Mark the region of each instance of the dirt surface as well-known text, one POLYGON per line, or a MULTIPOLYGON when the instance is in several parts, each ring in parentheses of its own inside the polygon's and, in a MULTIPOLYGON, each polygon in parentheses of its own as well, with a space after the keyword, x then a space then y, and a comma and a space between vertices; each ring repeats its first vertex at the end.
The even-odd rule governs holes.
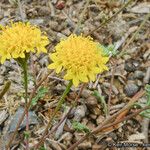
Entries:
MULTIPOLYGON (((21 2, 19 8, 14 0, 0 0, 0 25, 7 25, 11 20, 16 21, 24 19, 40 27, 42 31, 45 31, 51 41, 47 48, 51 54, 55 45, 59 42, 61 38, 65 38, 76 30, 76 34, 90 35, 95 40, 105 46, 111 45, 115 45, 115 49, 118 53, 111 57, 108 64, 109 71, 97 76, 97 80, 86 85, 78 100, 78 104, 73 109, 67 118, 54 133, 48 136, 44 143, 43 150, 67 150, 72 144, 76 142, 88 132, 93 130, 98 126, 102 124, 107 117, 102 99, 108 104, 109 115, 111 116, 120 110, 141 90, 145 90, 146 84, 150 84, 150 21, 147 19, 141 29, 141 26, 150 10, 150 2, 143 0, 134 0, 117 15, 99 29, 98 28, 101 24, 111 17, 122 8, 127 1, 125 0, 91 0, 87 6, 86 0, 68 0, 64 1, 52 0, 25 0, 21 2), (72 124, 76 121, 87 127, 88 131, 78 131, 72 124), (130 39, 138 29, 139 31, 130 43, 130 39), (97 91, 100 96, 93 96, 94 91, 97 91), (93 29, 98 29, 94 33, 93 29)), ((23 82, 21 76, 22 71, 16 61, 12 60, 0 65, 0 91, 7 80, 11 80, 11 84, 10 88, 0 101, 0 150, 4 150, 5 143, 10 140, 16 126, 18 119, 21 114, 21 109, 25 102, 24 95, 23 82), (19 108, 20 110, 17 117, 14 117, 19 108)), ((75 149, 87 150, 120 149, 111 145, 118 142, 127 143, 149 143, 149 119, 137 114, 136 116, 128 120, 123 121, 116 125, 90 136, 75 149)), ((62 75, 53 73, 43 82, 41 86, 44 90, 44 94, 38 98, 36 105, 32 106, 30 112, 30 131, 29 146, 31 147, 37 143, 41 137, 51 115, 56 105, 68 82, 64 81, 62 75)), ((46 68, 51 61, 48 56, 44 54, 37 56, 33 54, 29 63, 29 94, 32 93, 35 83, 39 81, 50 71, 46 68)), ((77 88, 73 87, 67 97, 63 106, 52 123, 52 129, 56 126, 70 108, 72 103, 75 99, 82 85, 77 88)), ((25 127, 22 123, 16 138, 11 145, 11 149, 21 150, 25 148, 24 135, 25 127)), ((146 95, 143 95, 137 100, 138 106, 127 111, 123 116, 119 115, 118 119, 134 113, 140 108, 145 106, 147 101, 146 95)), ((121 149, 135 149, 132 147, 123 147, 121 149)), ((146 149, 142 147, 136 147, 137 150, 146 149)))

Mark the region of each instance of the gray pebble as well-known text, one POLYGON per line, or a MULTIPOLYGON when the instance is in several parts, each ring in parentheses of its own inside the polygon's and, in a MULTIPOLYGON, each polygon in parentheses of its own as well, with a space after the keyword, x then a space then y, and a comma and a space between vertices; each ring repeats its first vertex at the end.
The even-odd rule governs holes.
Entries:
MULTIPOLYGON (((9 131, 10 133, 15 131, 15 130, 17 126, 17 124, 20 118, 24 111, 24 108, 21 107, 20 106, 14 115, 9 127, 9 131)), ((37 117, 35 113, 33 111, 29 111, 29 125, 33 125, 38 123, 37 117)), ((21 125, 20 126, 19 130, 23 129, 24 127, 25 129, 26 123, 26 117, 25 117, 21 125)))
POLYGON ((126 95, 130 97, 134 95, 138 92, 139 88, 136 84, 132 83, 128 83, 125 87, 124 91, 126 95))
POLYGON ((149 82, 150 84, 150 67, 148 67, 148 68, 145 75, 144 79, 144 83, 148 84, 149 82))
POLYGON ((125 65, 124 69, 129 72, 133 72, 136 71, 140 64, 139 61, 133 60, 129 60, 131 61, 127 61, 125 64, 125 65))
POLYGON ((134 72, 134 77, 137 79, 142 79, 144 77, 145 73, 141 71, 138 70, 134 72))

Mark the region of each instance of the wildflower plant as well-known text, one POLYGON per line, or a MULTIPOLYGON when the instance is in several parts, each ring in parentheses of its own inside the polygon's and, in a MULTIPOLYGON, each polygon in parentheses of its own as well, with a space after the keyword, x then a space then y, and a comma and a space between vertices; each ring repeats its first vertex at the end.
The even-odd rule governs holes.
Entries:
POLYGON ((26 135, 28 135, 29 126, 28 119, 28 109, 27 104, 28 90, 27 92, 28 87, 27 62, 31 52, 38 54, 42 52, 47 53, 47 51, 45 47, 49 44, 49 42, 48 38, 45 33, 42 33, 40 29, 37 27, 32 25, 28 22, 24 23, 23 22, 19 22, 13 23, 13 22, 9 25, 5 26, 1 26, 0 35, 0 62, 2 65, 5 61, 6 60, 14 59, 19 63, 23 70, 24 78, 25 98, 26 118, 26 135))
POLYGON ((107 57, 103 56, 103 51, 104 50, 99 47, 97 42, 94 42, 92 38, 90 37, 84 37, 81 35, 78 36, 74 34, 71 34, 67 39, 63 39, 56 45, 54 53, 50 55, 50 59, 54 62, 47 67, 50 69, 55 69, 57 74, 58 73, 62 71, 66 72, 65 77, 63 78, 70 81, 59 102, 57 107, 56 108, 56 113, 57 111, 61 106, 63 102, 65 97, 70 90, 70 89, 73 84, 76 88, 78 86, 80 82, 84 82, 86 83, 89 81, 95 81, 97 73, 102 73, 103 71, 108 70, 106 64, 109 59, 109 57, 107 57))

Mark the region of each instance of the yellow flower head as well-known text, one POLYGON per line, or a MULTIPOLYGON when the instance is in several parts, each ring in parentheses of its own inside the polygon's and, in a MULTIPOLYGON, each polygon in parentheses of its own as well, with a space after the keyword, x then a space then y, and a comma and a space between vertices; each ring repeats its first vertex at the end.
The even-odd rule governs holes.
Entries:
POLYGON ((46 53, 47 51, 45 47, 45 46, 49 44, 49 41, 47 36, 46 35, 42 35, 42 33, 39 28, 38 28, 35 26, 33 26, 29 23, 18 22, 16 23, 11 23, 11 25, 1 27, 2 30, 0 32, 0 62, 3 63, 6 59, 17 58, 25 58, 25 53, 34 52, 41 53, 39 52, 44 52, 46 53))
POLYGON ((94 42, 91 37, 83 37, 82 35, 78 36, 74 34, 73 34, 67 38, 68 39, 63 40, 58 44, 56 45, 55 50, 56 50, 52 55, 51 53, 50 57, 53 62, 53 63, 48 66, 49 69, 56 69, 56 73, 59 73, 63 68, 66 72, 66 76, 65 74, 64 79, 68 80, 72 80, 74 85, 77 86, 81 82, 88 82, 89 80, 94 81, 96 76, 96 74, 100 73, 106 70, 108 70, 107 66, 105 65, 108 60, 108 57, 103 57, 102 54, 102 49, 98 47, 98 43, 94 42))

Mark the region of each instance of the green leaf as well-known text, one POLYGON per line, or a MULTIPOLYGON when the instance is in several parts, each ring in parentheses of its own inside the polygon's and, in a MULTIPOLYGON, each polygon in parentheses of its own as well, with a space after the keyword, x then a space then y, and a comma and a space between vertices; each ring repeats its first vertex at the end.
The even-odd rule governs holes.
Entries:
POLYGON ((115 45, 111 45, 113 44, 106 46, 104 46, 99 44, 98 46, 103 50, 103 56, 109 57, 110 56, 116 56, 117 55, 119 51, 115 49, 115 45))
POLYGON ((28 131, 24 131, 24 133, 25 139, 29 139, 30 135, 30 132, 28 131))
POLYGON ((39 150, 48 150, 43 146, 41 146, 39 150))
POLYGON ((90 130, 87 126, 80 123, 76 121, 72 121, 74 122, 72 123, 73 129, 74 129, 78 131, 82 131, 88 133, 90 132, 90 130))
MULTIPOLYGON (((146 102, 145 106, 150 106, 150 86, 148 83, 145 88, 147 98, 147 102, 146 102)), ((140 115, 146 118, 149 118, 150 120, 150 109, 146 110, 140 113, 140 115)))
POLYGON ((37 96, 33 98, 31 104, 31 106, 35 106, 37 103, 39 99, 43 98, 48 91, 49 90, 45 87, 41 87, 38 91, 37 95, 35 95, 37 96))
POLYGON ((104 96, 100 95, 98 91, 95 90, 93 94, 98 100, 101 104, 103 106, 103 110, 105 114, 106 117, 108 113, 108 110, 106 102, 104 96))

